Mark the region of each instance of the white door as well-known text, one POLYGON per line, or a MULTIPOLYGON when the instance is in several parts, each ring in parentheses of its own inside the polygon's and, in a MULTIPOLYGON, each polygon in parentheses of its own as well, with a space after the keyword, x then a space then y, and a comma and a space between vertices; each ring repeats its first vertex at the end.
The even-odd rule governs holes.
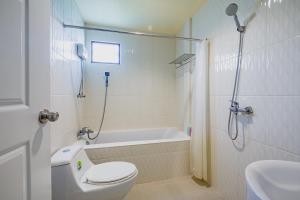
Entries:
POLYGON ((50 0, 0 0, 0 200, 51 200, 50 151, 49 125, 41 125, 38 121, 39 111, 49 107, 50 91, 49 57, 50 47, 49 35, 50 23, 50 0))

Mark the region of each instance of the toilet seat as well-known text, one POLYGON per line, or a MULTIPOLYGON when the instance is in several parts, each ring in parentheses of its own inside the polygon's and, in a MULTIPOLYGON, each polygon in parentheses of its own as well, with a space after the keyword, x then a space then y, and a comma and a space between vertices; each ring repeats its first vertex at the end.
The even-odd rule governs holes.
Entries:
POLYGON ((86 176, 85 176, 87 183, 94 184, 108 184, 125 181, 126 180, 134 176, 137 172, 136 166, 132 164, 127 162, 109 162, 105 163, 92 166, 86 173, 86 176))

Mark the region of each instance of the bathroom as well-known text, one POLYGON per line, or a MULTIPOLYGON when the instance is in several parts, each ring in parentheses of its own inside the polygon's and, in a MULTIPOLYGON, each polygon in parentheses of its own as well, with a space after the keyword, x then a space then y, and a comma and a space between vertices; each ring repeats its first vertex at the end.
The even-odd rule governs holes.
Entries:
POLYGON ((300 1, 296 0, 167 0, 163 1, 155 0, 100 1, 92 0, 2 0, 0 4, 1 65, 0 70, 0 124, 1 128, 0 153, 0 200, 23 199, 67 200, 71 199, 86 200, 142 200, 204 199, 209 200, 300 200, 300 136, 299 132, 300 108, 300 1))

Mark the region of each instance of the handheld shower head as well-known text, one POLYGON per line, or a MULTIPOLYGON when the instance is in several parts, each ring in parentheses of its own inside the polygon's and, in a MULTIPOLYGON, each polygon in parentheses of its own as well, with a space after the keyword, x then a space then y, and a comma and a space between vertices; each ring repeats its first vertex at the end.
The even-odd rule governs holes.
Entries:
POLYGON ((226 9, 226 11, 225 11, 228 16, 232 16, 236 15, 238 9, 238 5, 234 3, 231 3, 226 9))
POLYGON ((229 16, 233 16, 237 27, 237 31, 242 32, 246 31, 245 30, 245 26, 241 26, 236 13, 237 13, 238 9, 238 5, 234 3, 232 3, 228 5, 225 11, 225 13, 229 16))

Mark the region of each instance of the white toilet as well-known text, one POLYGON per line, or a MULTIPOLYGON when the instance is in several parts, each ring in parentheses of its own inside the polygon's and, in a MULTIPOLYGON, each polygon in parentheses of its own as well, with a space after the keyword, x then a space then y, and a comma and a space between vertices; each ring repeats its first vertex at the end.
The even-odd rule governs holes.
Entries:
POLYGON ((138 170, 133 164, 125 162, 109 162, 97 165, 95 165, 90 161, 82 147, 78 145, 74 145, 63 148, 54 154, 51 159, 52 171, 52 199, 55 200, 120 200, 125 197, 132 187, 138 174, 138 170))

